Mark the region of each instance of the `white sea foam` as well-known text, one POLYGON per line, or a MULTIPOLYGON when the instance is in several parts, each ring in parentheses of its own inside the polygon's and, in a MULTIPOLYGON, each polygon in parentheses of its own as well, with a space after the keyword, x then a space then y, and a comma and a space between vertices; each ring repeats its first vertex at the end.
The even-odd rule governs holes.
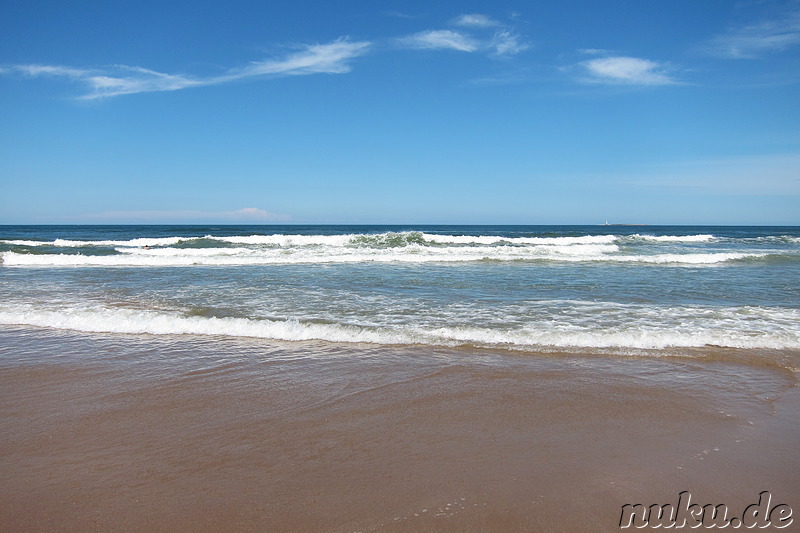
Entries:
POLYGON ((609 244, 614 242, 618 238, 613 235, 586 236, 574 237, 513 237, 491 236, 461 236, 443 235, 422 233, 421 236, 426 242, 448 244, 485 244, 483 245, 506 243, 513 244, 554 245, 593 244, 609 244))
MULTIPOLYGON (((0 324, 21 324, 89 332, 143 334, 186 334, 265 338, 283 340, 301 340, 322 339, 334 341, 346 341, 359 342, 358 338, 366 333, 342 326, 331 326, 319 324, 301 324, 295 321, 256 320, 240 318, 225 318, 186 316, 153 311, 121 309, 103 310, 86 308, 55 311, 42 310, 17 313, 0 311, 0 324)), ((378 337, 366 335, 363 342, 379 342, 378 337)))
POLYGON ((692 264, 701 265, 716 264, 750 258, 758 258, 767 256, 769 254, 761 253, 688 253, 686 254, 666 254, 619 256, 606 257, 598 260, 609 260, 621 262, 631 262, 661 264, 692 264))
POLYGON ((635 234, 630 237, 633 238, 645 241, 664 242, 684 242, 688 243, 695 242, 708 242, 717 238, 713 235, 707 234, 680 236, 659 236, 635 234))
POLYGON ((139 238, 128 240, 103 240, 93 241, 73 240, 57 239, 51 244, 59 247, 74 247, 97 246, 132 246, 136 247, 153 246, 171 246, 179 243, 182 239, 179 237, 168 237, 166 238, 139 238))
POLYGON ((100 246, 170 246, 176 244, 185 239, 178 237, 169 237, 165 238, 139 238, 127 240, 80 240, 58 239, 50 241, 14 240, 0 240, 0 243, 12 245, 34 247, 38 246, 75 247, 100 246))
POLYGON ((52 246, 54 242, 50 241, 43 241, 21 240, 0 240, 0 243, 17 246, 25 246, 29 247, 44 246, 52 246))
POLYGON ((221 237, 206 235, 203 239, 213 240, 235 244, 256 245, 265 245, 287 247, 323 245, 332 246, 344 246, 350 243, 357 235, 350 234, 342 235, 296 235, 276 234, 274 235, 261 235, 239 236, 221 237))
POLYGON ((145 249, 139 248, 117 248, 118 254, 111 255, 55 254, 28 254, 13 252, 0 252, 0 262, 5 266, 115 266, 142 267, 206 265, 217 266, 287 264, 314 264, 386 262, 413 263, 495 261, 557 261, 580 262, 614 262, 689 265, 711 265, 744 259, 766 257, 766 253, 710 253, 619 255, 617 245, 592 245, 505 247, 464 247, 432 248, 419 245, 410 245, 402 248, 370 249, 326 247, 320 250, 303 248, 293 250, 275 249, 223 248, 198 248, 194 249, 164 248, 145 249))
POLYGON ((521 245, 528 244, 549 244, 556 245, 613 243, 617 237, 610 235, 570 237, 513 237, 491 236, 446 235, 424 233, 423 232, 408 231, 393 233, 330 235, 290 235, 282 234, 221 237, 205 236, 206 239, 237 244, 282 246, 286 247, 318 245, 337 246, 358 245, 365 246, 385 244, 396 239, 398 245, 405 244, 423 244, 427 243, 440 244, 478 245, 513 244, 521 245))
POLYGON ((380 344, 471 345, 528 350, 556 348, 613 348, 662 349, 672 347, 699 347, 710 345, 737 348, 800 349, 800 310, 755 308, 749 313, 742 310, 666 309, 662 322, 654 322, 651 316, 638 321, 635 313, 627 325, 609 329, 598 324, 559 323, 553 324, 528 324, 520 327, 492 328, 477 326, 462 326, 362 325, 335 323, 311 323, 294 320, 280 320, 187 316, 174 312, 88 306, 45 309, 28 306, 0 309, 0 324, 25 325, 101 333, 172 335, 187 334, 258 338, 295 341, 306 340, 380 344), (688 325, 675 329, 672 320, 674 313, 689 314, 688 325), (709 315, 719 316, 718 320, 709 320, 709 315))
POLYGON ((134 247, 172 246, 178 244, 201 240, 217 241, 227 243, 257 246, 299 247, 320 245, 341 247, 351 245, 367 246, 386 243, 394 239, 398 245, 420 243, 472 245, 493 245, 497 244, 536 245, 611 244, 618 238, 613 235, 566 237, 514 237, 492 236, 459 236, 431 234, 420 232, 409 231, 393 233, 328 235, 309 235, 287 234, 234 236, 212 236, 148 238, 138 238, 127 240, 77 240, 57 239, 53 241, 5 240, 0 242, 13 245, 30 246, 84 247, 89 246, 134 247))
POLYGON ((797 237, 789 235, 769 235, 771 236, 766 236, 747 238, 741 240, 747 242, 763 243, 776 244, 780 245, 789 244, 800 244, 800 237, 797 237))
POLYGON ((202 235, 182 237, 146 237, 123 240, 92 240, 56 239, 51 241, 16 239, 0 240, 0 244, 31 247, 47 246, 52 247, 163 247, 190 243, 202 240, 250 246, 293 247, 314 246, 360 246, 365 247, 387 245, 401 246, 411 244, 456 245, 557 245, 610 244, 623 242, 682 243, 699 243, 721 241, 800 243, 800 238, 788 235, 759 237, 738 239, 732 238, 723 238, 710 234, 684 235, 647 235, 643 234, 621 235, 600 235, 537 237, 513 237, 493 235, 458 235, 434 234, 417 231, 405 231, 371 234, 315 235, 287 234, 223 236, 202 235))
POLYGON ((160 257, 197 258, 223 256, 230 256, 251 257, 260 253, 264 255, 264 252, 247 248, 142 248, 131 248, 119 247, 114 250, 122 254, 151 257, 160 257))
POLYGON ((766 253, 709 251, 703 254, 691 249, 682 254, 675 247, 683 243, 706 242, 716 239, 713 235, 665 236, 634 235, 629 237, 610 235, 594 235, 570 237, 522 237, 442 235, 413 231, 371 234, 321 235, 294 235, 286 234, 266 235, 174 237, 87 241, 58 239, 48 242, 22 240, 2 242, 28 246, 54 246, 63 248, 60 254, 30 254, 8 251, 0 253, 0 262, 6 266, 136 266, 245 265, 390 262, 412 263, 490 261, 539 261, 610 262, 688 265, 712 265, 748 258, 764 257, 766 253), (69 248, 89 246, 100 248, 116 254, 98 254, 70 253, 69 248), (666 249, 658 249, 661 244, 667 245, 666 249), (635 253, 637 246, 644 253, 635 253))

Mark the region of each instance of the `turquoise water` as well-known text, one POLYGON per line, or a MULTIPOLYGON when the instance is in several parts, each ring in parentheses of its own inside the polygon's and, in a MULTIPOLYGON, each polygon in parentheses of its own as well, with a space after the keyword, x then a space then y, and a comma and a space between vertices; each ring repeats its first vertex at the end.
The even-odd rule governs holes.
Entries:
POLYGON ((0 226, 0 323, 113 334, 210 335, 272 339, 505 348, 527 352, 576 351, 635 353, 652 350, 670 354, 709 346, 735 349, 800 350, 800 227, 530 226, 291 226, 0 226))

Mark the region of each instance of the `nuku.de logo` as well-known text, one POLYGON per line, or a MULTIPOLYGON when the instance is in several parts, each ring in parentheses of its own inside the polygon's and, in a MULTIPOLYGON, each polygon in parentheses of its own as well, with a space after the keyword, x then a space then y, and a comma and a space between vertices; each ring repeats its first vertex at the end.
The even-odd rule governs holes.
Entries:
POLYGON ((687 490, 679 493, 677 505, 670 504, 645 506, 641 504, 629 504, 623 505, 619 524, 619 528, 642 528, 646 527, 659 528, 699 528, 724 528, 729 526, 733 528, 764 528, 772 526, 779 529, 787 527, 793 523, 791 507, 784 503, 772 505, 772 494, 768 491, 762 491, 759 495, 759 501, 746 507, 740 517, 728 515, 728 507, 724 504, 711 504, 701 505, 691 503, 691 495, 687 490))

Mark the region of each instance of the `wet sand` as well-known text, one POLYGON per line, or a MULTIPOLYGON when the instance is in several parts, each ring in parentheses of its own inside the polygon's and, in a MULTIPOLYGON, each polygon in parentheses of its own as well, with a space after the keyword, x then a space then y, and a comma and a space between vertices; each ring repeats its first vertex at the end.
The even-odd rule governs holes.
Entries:
POLYGON ((121 335, 94 335, 5 326, 0 331, 0 528, 4 531, 591 531, 618 531, 621 508, 625 503, 676 503, 680 491, 690 491, 696 503, 726 504, 735 516, 765 490, 800 513, 800 396, 793 371, 736 357, 671 358, 519 353, 486 350, 303 343, 272 343, 243 339, 121 335))

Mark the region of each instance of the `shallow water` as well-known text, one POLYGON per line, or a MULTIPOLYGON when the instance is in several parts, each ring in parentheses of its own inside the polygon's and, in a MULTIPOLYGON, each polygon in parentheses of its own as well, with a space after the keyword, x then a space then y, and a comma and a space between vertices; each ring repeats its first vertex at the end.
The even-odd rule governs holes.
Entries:
POLYGON ((5 227, 0 227, 0 322, 98 332, 223 335, 272 339, 442 346, 462 345, 538 352, 603 350, 626 354, 658 349, 674 355, 702 346, 784 350, 800 350, 800 228, 559 226, 436 226, 411 228, 372 226, 321 226, 185 227, 170 226, 74 227, 5 227))

